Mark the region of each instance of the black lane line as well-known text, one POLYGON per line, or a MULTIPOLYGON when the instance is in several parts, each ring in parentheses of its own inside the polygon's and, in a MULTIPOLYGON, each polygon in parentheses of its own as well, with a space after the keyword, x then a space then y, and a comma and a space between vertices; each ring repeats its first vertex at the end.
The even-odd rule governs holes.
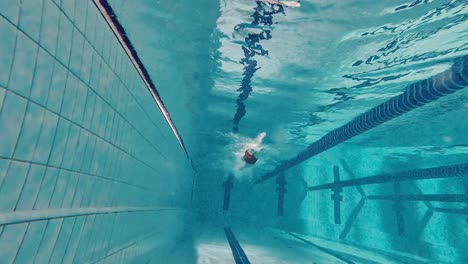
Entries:
POLYGON ((245 253, 229 227, 224 227, 224 230, 230 246, 236 264, 250 264, 250 262, 245 254, 245 253))
POLYGON ((229 210, 230 202, 230 197, 231 191, 234 185, 233 182, 233 175, 230 175, 223 184, 224 191, 223 208, 225 211, 229 210))
POLYGON ((311 242, 296 235, 292 233, 287 233, 291 236, 301 241, 318 249, 322 251, 327 254, 328 254, 344 262, 350 264, 354 264, 356 263, 352 261, 345 258, 331 250, 328 249, 317 245, 311 242))

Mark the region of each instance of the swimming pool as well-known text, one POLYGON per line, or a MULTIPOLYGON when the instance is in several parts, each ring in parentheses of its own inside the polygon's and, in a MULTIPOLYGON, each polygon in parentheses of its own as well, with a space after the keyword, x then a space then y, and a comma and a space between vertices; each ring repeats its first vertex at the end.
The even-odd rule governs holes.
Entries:
POLYGON ((365 1, 301 1, 298 8, 252 0, 230 1, 152 1, 6 0, 0 2, 0 132, 0 258, 2 263, 463 263, 468 262, 468 217, 468 42, 468 2, 463 0, 365 1), (258 159, 254 165, 244 164, 244 151, 253 151, 258 159))

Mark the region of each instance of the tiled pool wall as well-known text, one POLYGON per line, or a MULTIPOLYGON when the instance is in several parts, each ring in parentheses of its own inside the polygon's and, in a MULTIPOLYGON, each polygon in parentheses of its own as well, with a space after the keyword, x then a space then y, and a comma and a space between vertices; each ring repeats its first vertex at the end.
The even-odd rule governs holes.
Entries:
POLYGON ((100 262, 143 263, 161 258, 181 235, 190 200, 192 172, 189 162, 167 123, 127 55, 92 1, 78 0, 6 0, 0 2, 0 150, 0 258, 3 263, 77 263, 100 262), (161 212, 160 207, 170 208, 161 212))

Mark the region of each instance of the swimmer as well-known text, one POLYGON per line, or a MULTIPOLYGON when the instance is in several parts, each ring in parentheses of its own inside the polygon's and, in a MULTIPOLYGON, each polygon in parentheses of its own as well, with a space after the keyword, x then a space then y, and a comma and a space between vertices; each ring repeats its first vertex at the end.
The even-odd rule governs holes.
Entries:
POLYGON ((245 163, 248 164, 254 164, 256 163, 258 159, 255 155, 257 153, 261 150, 263 149, 262 142, 267 133, 263 132, 262 132, 251 142, 244 147, 248 147, 247 148, 244 152, 244 154, 242 158, 245 163))
POLYGON ((249 149, 245 151, 243 158, 244 161, 249 164, 255 164, 258 159, 254 156, 255 152, 253 149, 249 149))
POLYGON ((280 5, 290 7, 296 8, 301 6, 300 2, 296 1, 289 1, 271 0, 264 0, 262 1, 267 2, 274 5, 280 5))

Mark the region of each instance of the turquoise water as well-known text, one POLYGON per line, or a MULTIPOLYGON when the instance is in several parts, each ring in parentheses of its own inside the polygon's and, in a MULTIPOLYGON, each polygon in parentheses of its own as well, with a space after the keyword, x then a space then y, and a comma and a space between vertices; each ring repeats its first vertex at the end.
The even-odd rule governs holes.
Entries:
POLYGON ((298 9, 249 0, 233 1, 162 1, 0 0, 0 263, 468 263, 467 229, 468 175, 468 1, 421 0, 407 1, 302 1, 298 9), (258 162, 247 166, 242 159, 245 149, 255 149, 258 162))

